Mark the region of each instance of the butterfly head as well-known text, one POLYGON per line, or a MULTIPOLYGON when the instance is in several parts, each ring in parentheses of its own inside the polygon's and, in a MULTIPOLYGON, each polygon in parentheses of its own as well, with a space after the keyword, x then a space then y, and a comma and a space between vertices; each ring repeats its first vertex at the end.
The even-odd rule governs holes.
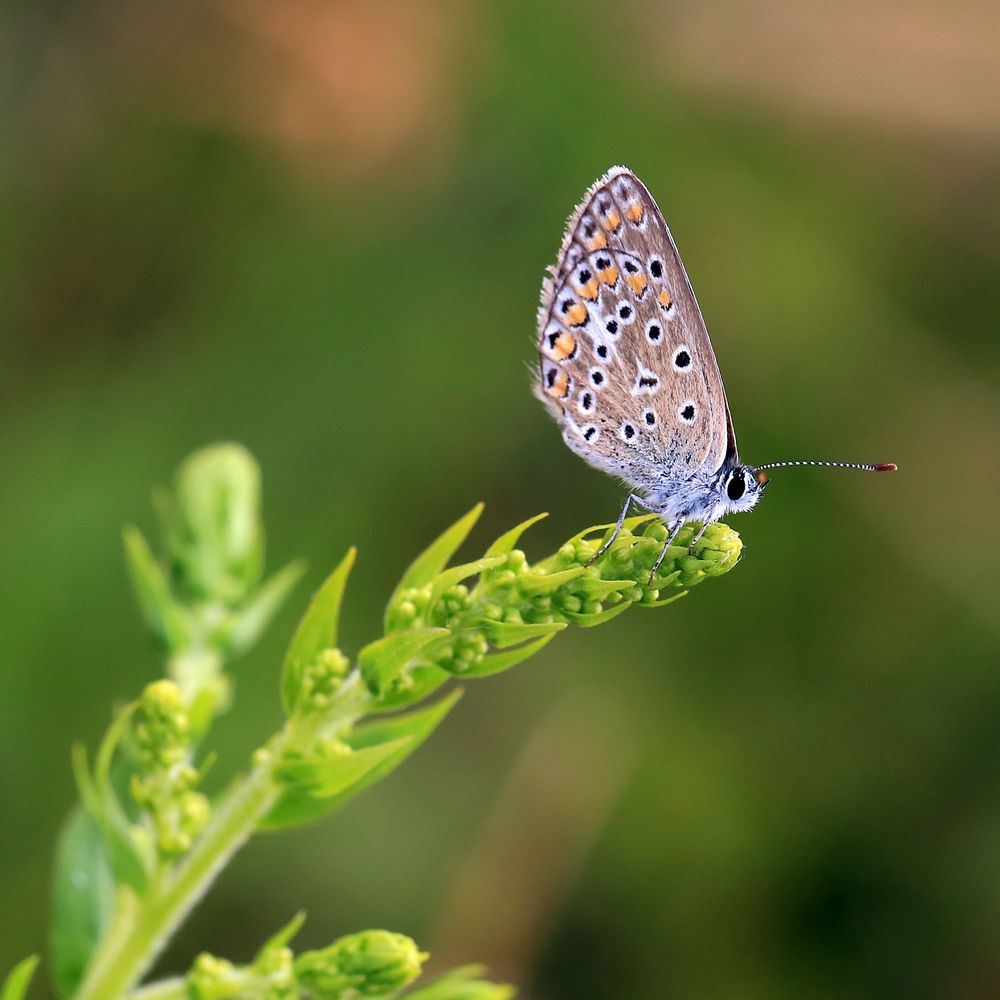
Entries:
POLYGON ((754 468, 744 465, 740 465, 730 468, 721 480, 722 502, 727 513, 750 511, 757 503, 769 482, 767 475, 758 474, 754 468))

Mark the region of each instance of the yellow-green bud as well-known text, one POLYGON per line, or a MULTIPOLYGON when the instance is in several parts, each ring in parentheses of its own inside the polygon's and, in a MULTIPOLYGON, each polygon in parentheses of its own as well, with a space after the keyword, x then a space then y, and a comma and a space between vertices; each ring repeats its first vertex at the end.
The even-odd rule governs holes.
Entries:
POLYGON ((259 582, 262 559, 263 537, 260 519, 260 474, 256 461, 242 445, 223 444, 204 448, 188 458, 178 470, 175 489, 175 525, 170 538, 173 560, 181 588, 196 601, 215 602, 234 607, 241 603, 259 582))
POLYGON ((169 680, 160 680, 147 685, 140 698, 132 723, 132 739, 140 761, 140 766, 146 769, 169 767, 183 759, 187 751, 190 735, 190 726, 184 702, 178 685, 169 680))
POLYGON ((377 997, 405 987, 419 976, 428 954, 420 952, 413 940, 403 935, 379 930, 371 930, 343 937, 325 949, 303 953, 295 960, 294 967, 300 986, 320 1000, 336 1000, 354 993, 367 997, 377 997))
POLYGON ((329 705, 331 698, 351 669, 349 661, 339 649, 329 648, 322 651, 314 662, 307 667, 302 680, 299 695, 299 703, 304 711, 321 711, 329 705))

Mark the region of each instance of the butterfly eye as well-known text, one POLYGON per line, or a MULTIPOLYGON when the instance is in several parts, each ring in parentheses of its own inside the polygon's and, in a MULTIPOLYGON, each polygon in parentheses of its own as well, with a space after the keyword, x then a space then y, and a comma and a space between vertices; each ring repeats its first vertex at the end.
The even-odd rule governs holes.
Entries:
POLYGON ((727 485, 726 490, 728 498, 733 501, 737 501, 743 497, 746 491, 746 480, 745 475, 742 469, 736 469, 730 476, 727 485))

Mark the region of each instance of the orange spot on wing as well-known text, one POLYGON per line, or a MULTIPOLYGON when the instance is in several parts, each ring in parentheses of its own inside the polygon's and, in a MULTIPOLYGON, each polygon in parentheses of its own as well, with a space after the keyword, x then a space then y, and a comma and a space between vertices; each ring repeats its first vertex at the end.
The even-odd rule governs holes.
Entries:
POLYGON ((579 290, 582 297, 588 300, 592 301, 596 300, 598 296, 599 284, 598 279, 593 277, 579 290))
POLYGON ((587 309, 582 303, 576 302, 565 314, 571 325, 576 326, 584 324, 588 317, 587 309))
POLYGON ((616 208, 611 208, 606 215, 604 223, 609 232, 615 232, 620 228, 622 220, 620 214, 616 208))
POLYGON ((607 238, 603 232, 598 232, 590 241, 587 248, 591 251, 595 251, 603 248, 607 246, 607 238))
POLYGON ((569 332, 563 332, 556 340, 551 350, 551 354, 554 359, 560 361, 569 358, 575 353, 576 347, 576 340, 569 332))
POLYGON ((672 304, 672 299, 668 292, 664 290, 659 293, 658 298, 659 303, 663 306, 664 309, 669 309, 672 304))
POLYGON ((635 201, 626 209, 626 215, 631 222, 635 224, 639 224, 643 218, 644 212, 644 208, 641 202, 635 201))
POLYGON ((600 279, 606 284, 613 287, 618 282, 619 272, 617 267, 613 266, 599 272, 600 279))
POLYGON ((628 276, 627 280, 630 287, 636 298, 641 299, 645 293, 648 283, 647 278, 642 274, 634 274, 628 276))
POLYGON ((547 390, 548 394, 556 398, 562 399, 567 396, 569 388, 569 376, 564 372, 559 372, 554 379, 552 384, 547 390))

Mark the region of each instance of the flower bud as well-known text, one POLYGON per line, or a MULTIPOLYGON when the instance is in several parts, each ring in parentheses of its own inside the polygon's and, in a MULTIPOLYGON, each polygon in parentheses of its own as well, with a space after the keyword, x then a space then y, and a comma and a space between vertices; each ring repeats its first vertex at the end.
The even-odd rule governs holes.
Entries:
POLYGON ((260 478, 258 464, 244 447, 232 444, 221 444, 205 448, 193 454, 181 465, 176 478, 174 502, 170 511, 170 545, 180 588, 195 601, 216 602, 231 607, 239 605, 259 583, 262 560, 263 538, 260 516, 260 478))
POLYGON ((300 985, 318 1000, 339 1000, 343 997, 355 995, 377 997, 405 987, 419 976, 427 954, 419 951, 413 940, 403 935, 379 930, 371 930, 343 937, 325 949, 303 953, 295 960, 294 969, 300 985))
POLYGON ((148 684, 141 695, 132 723, 132 737, 140 764, 145 769, 169 767, 180 762, 184 758, 189 742, 189 722, 182 695, 177 684, 169 680, 161 680, 148 684))

